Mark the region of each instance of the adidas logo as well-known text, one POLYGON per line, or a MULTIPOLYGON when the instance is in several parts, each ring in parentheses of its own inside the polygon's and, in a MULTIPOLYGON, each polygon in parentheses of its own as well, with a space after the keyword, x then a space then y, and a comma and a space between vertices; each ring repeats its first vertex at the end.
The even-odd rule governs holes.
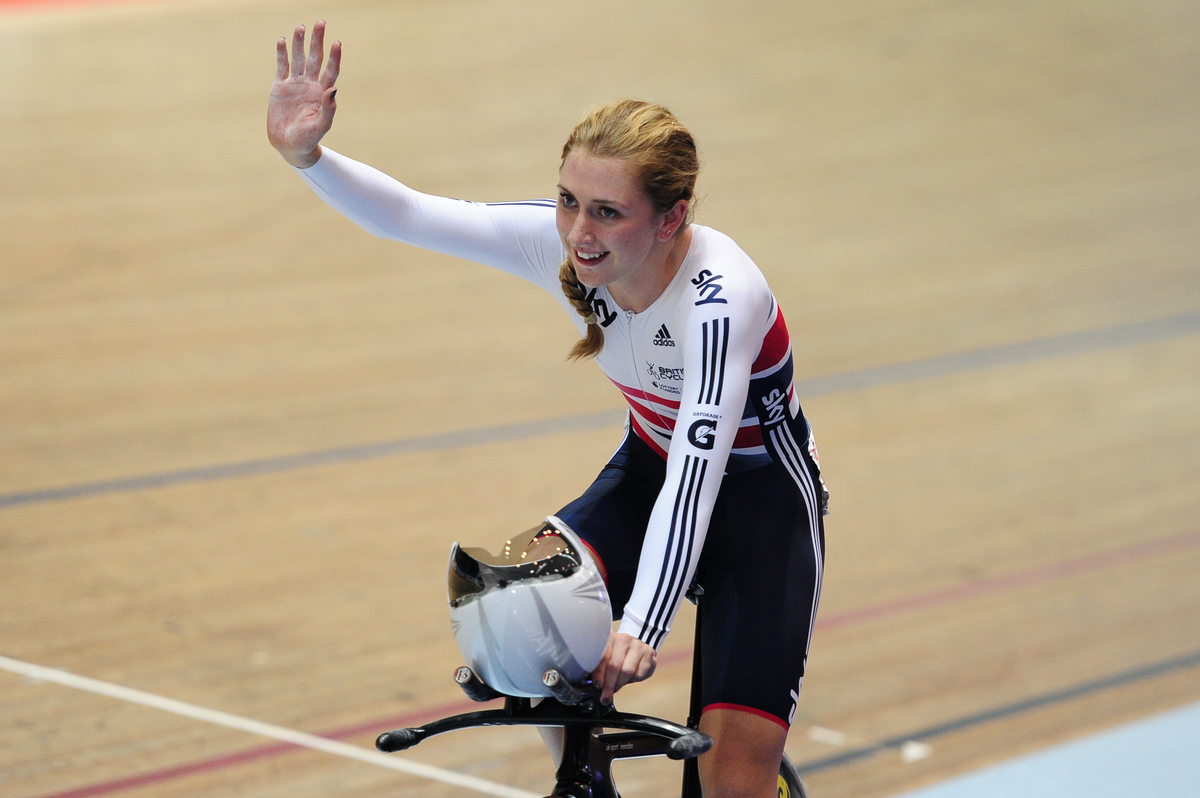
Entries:
POLYGON ((675 342, 673 341, 669 332, 664 323, 656 333, 652 343, 656 346, 673 347, 675 346, 675 342))

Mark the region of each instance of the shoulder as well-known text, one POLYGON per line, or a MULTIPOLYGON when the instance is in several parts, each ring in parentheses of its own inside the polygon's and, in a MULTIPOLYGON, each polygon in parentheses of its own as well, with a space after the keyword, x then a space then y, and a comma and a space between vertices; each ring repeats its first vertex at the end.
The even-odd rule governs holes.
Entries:
POLYGON ((548 215, 553 219, 556 208, 556 201, 548 198, 536 199, 481 203, 475 203, 483 206, 501 211, 507 210, 511 212, 522 213, 528 213, 532 215, 543 216, 548 215), (531 209, 527 211, 523 209, 531 209))
POLYGON ((533 267, 537 274, 535 281, 555 294, 558 290, 558 269, 565 256, 556 223, 556 199, 531 199, 526 200, 495 202, 459 202, 477 209, 487 219, 483 226, 489 231, 498 235, 514 248, 514 255, 519 255, 519 259, 533 267))
POLYGON ((771 292, 763 275, 751 258, 729 236, 707 227, 693 224, 693 238, 691 248, 681 268, 686 279, 681 293, 679 313, 689 315, 727 315, 731 313, 757 315, 771 304, 771 292))
POLYGON ((534 228, 543 233, 551 233, 557 240, 556 217, 556 201, 549 199, 531 199, 526 200, 495 202, 478 202, 460 201, 475 207, 502 224, 512 224, 518 227, 527 227, 534 228))

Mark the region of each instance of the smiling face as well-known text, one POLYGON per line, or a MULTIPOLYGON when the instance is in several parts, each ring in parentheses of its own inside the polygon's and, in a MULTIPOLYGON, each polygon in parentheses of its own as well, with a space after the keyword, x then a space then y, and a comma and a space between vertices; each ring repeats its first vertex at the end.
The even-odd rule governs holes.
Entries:
POLYGON ((587 288, 607 287, 614 300, 625 309, 644 310, 666 287, 679 264, 671 255, 680 238, 673 235, 685 217, 687 205, 683 200, 666 213, 657 211, 641 186, 632 164, 621 158, 599 157, 582 148, 567 154, 560 171, 557 229, 580 281, 587 288))

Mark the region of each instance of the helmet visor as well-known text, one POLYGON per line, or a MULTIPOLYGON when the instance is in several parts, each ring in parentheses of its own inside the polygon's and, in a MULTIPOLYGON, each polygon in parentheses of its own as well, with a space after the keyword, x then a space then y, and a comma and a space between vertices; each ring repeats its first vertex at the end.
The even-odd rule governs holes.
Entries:
POLYGON ((500 554, 492 554, 481 548, 460 546, 456 543, 452 549, 448 572, 448 592, 451 605, 456 606, 464 600, 494 588, 503 588, 515 582, 566 577, 572 574, 581 566, 582 558, 576 548, 556 526, 547 522, 507 541, 500 554))

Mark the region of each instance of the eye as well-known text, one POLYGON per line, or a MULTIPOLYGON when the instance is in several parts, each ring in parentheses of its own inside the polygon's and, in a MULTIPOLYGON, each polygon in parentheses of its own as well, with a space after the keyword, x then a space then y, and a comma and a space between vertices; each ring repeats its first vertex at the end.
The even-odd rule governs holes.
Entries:
POLYGON ((566 191, 560 191, 559 196, 559 200, 562 207, 570 209, 576 207, 577 203, 574 197, 566 191))
POLYGON ((601 206, 596 211, 599 216, 605 219, 616 219, 621 217, 620 212, 613 208, 606 206, 601 206))

